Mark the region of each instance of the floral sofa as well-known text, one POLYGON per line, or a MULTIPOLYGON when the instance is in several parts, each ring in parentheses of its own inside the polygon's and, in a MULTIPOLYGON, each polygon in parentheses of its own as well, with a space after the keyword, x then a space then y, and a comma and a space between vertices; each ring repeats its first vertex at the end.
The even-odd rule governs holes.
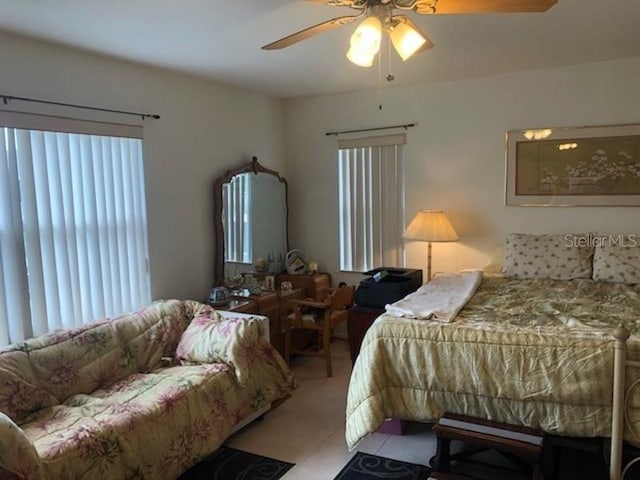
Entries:
POLYGON ((205 305, 190 301, 169 300, 157 302, 140 311, 72 330, 58 332, 29 340, 0 350, 0 479, 174 479, 220 446, 237 425, 252 414, 289 395, 296 384, 285 363, 265 338, 263 318, 244 315, 225 316, 205 305))

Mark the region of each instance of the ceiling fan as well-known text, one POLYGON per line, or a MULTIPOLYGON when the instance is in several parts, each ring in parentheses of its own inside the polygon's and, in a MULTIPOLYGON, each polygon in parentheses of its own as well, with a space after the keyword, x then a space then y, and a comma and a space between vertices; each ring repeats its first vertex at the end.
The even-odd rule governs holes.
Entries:
POLYGON ((433 43, 407 15, 395 13, 395 10, 414 12, 421 15, 514 12, 544 12, 557 3, 557 0, 309 0, 331 6, 348 7, 359 11, 357 14, 337 17, 286 36, 262 47, 265 51, 285 48, 313 36, 356 21, 363 19, 351 38, 351 47, 346 55, 354 64, 362 66, 371 66, 375 55, 379 52, 382 31, 388 32, 392 43, 403 61, 419 51, 423 51, 433 47, 433 43))

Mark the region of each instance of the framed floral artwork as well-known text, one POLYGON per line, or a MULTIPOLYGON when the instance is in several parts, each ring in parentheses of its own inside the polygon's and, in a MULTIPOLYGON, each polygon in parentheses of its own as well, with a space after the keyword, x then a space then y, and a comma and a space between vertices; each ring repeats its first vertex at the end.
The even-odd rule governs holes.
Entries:
POLYGON ((553 128, 507 131, 506 188, 506 204, 522 206, 640 206, 640 125, 617 125, 570 128, 553 128))

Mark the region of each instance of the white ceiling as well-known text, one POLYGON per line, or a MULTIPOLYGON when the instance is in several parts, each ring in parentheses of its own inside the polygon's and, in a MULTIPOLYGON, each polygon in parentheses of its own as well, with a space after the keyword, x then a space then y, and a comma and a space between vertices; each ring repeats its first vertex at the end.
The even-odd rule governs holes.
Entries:
POLYGON ((0 29, 133 61, 169 68, 282 98, 352 91, 365 88, 376 88, 390 70, 395 75, 394 86, 461 79, 507 72, 636 56, 640 56, 640 0, 561 0, 546 13, 411 16, 436 45, 433 49, 415 56, 404 63, 393 52, 390 69, 387 56, 383 57, 380 75, 376 66, 368 69, 352 65, 345 56, 350 36, 357 24, 340 27, 279 51, 263 51, 260 47, 290 33, 339 15, 350 15, 356 11, 343 7, 333 7, 302 0, 56 0, 0 0, 0 29))

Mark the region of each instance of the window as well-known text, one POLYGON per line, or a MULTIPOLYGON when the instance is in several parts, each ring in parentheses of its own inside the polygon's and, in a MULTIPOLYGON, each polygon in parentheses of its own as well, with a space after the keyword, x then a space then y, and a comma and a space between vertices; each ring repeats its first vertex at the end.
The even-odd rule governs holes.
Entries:
POLYGON ((252 264, 251 219, 252 192, 251 188, 252 178, 250 174, 240 174, 233 177, 230 182, 224 184, 222 188, 223 204, 222 220, 224 233, 225 261, 252 264))
POLYGON ((387 136, 345 140, 338 140, 339 200, 340 270, 360 272, 383 266, 393 267, 404 265, 404 254, 401 234, 404 226, 404 187, 402 157, 402 147, 406 140, 406 135, 402 134, 387 136))
POLYGON ((141 127, 88 122, 52 117, 0 112, 0 283, 0 345, 13 343, 60 328, 76 327, 88 322, 139 308, 150 301, 146 215, 144 191, 141 127))

